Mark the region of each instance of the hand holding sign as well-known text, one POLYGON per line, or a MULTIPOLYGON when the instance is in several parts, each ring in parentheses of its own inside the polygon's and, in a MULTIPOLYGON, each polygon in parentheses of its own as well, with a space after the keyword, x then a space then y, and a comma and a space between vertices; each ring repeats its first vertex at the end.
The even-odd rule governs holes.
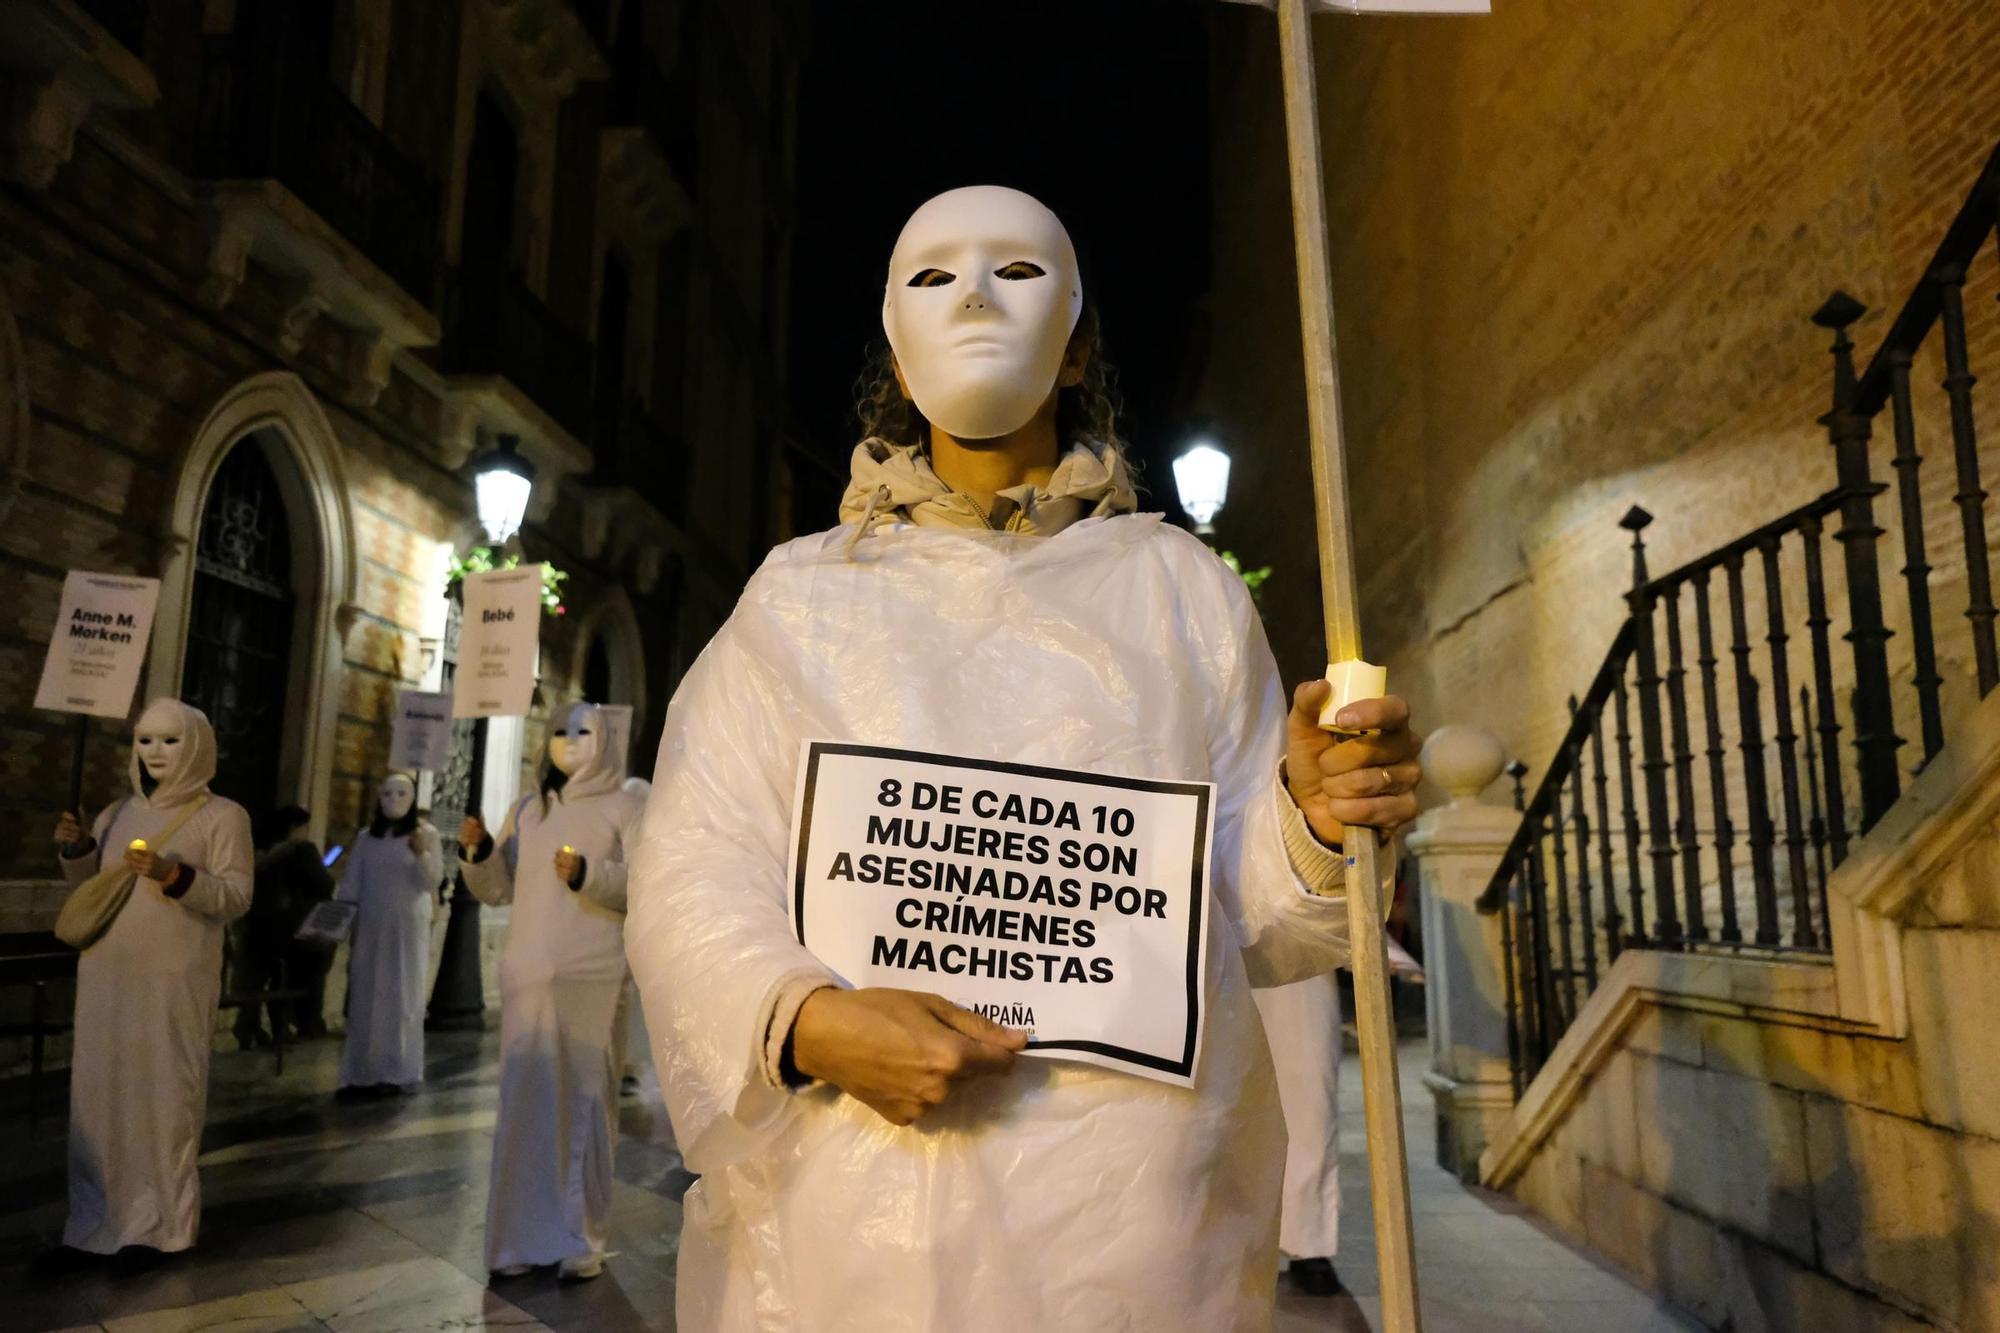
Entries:
POLYGON ((955 1083, 976 1076, 1007 1071, 1027 1040, 1027 1034, 1000 1026, 937 995, 889 988, 852 990, 830 987, 814 992, 800 1008, 793 1030, 794 1059, 800 1072, 836 1085, 895 1125, 908 1125, 948 1098, 955 1083))
POLYGON ((75 813, 65 810, 60 816, 54 834, 54 841, 69 855, 70 849, 77 849, 84 843, 86 836, 83 825, 75 813))
POLYGON ((1422 777, 1418 760, 1422 739, 1410 729, 1408 703, 1396 696, 1352 702, 1339 714, 1342 727, 1350 731, 1373 733, 1344 738, 1319 726, 1320 709, 1331 687, 1322 679, 1298 686, 1287 722, 1286 782, 1290 794, 1317 838, 1329 845, 1341 844, 1346 824, 1373 827, 1390 836, 1417 816, 1419 806, 1413 791, 1422 777))

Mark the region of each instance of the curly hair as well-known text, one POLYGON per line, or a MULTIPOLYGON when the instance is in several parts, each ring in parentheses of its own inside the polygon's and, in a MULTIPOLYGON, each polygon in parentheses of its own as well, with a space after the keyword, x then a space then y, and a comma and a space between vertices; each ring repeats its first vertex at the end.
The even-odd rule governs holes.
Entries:
MULTIPOLYGON (((1060 389, 1057 408, 1057 435, 1064 451, 1086 439, 1112 449, 1131 462, 1125 440, 1118 434, 1117 418, 1121 408, 1116 372, 1104 355, 1101 324, 1095 308, 1086 304, 1071 335, 1071 345, 1081 343, 1089 352, 1086 368, 1080 383, 1060 389)), ((870 346, 864 367, 855 384, 855 407, 864 440, 876 437, 896 445, 929 445, 929 424, 897 382, 891 348, 880 338, 870 346)))

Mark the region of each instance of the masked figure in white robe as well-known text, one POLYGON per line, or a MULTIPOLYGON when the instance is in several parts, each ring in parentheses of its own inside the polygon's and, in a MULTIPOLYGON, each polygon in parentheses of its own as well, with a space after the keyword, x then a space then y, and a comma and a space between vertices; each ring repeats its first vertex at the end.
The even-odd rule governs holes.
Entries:
POLYGON ((494 837, 472 816, 460 831, 462 869, 468 889, 488 905, 513 905, 501 966, 501 1073, 485 1243, 486 1266, 497 1276, 512 1276, 538 1265, 559 1264, 564 1278, 588 1278, 601 1272, 611 1203, 618 1078, 614 1023, 625 971, 623 937, 628 849, 635 844, 643 802, 623 789, 618 757, 606 754, 603 713, 592 703, 573 703, 552 723, 548 772, 540 790, 520 799, 494 837))
POLYGON ((74 886, 121 859, 141 876, 110 928, 79 957, 75 1008, 68 1171, 70 1209, 63 1242, 74 1250, 110 1255, 130 1245, 164 1253, 185 1250, 196 1242, 201 1207, 197 1161, 220 988, 226 924, 249 910, 254 856, 249 816, 239 804, 208 793, 218 754, 213 731, 203 712, 173 699, 149 702, 135 728, 130 770, 132 793, 98 815, 86 840, 69 815, 57 829, 65 875, 74 886))
POLYGON ((422 1080, 424 1055, 423 1027, 430 931, 443 864, 438 833, 416 810, 416 784, 400 772, 385 778, 378 793, 378 813, 350 850, 336 898, 357 905, 351 938, 346 1027, 338 1083, 348 1089, 411 1089, 422 1080))
POLYGON ((885 309, 896 374, 871 386, 876 435, 857 447, 840 528, 774 550, 671 703, 635 873, 628 945, 679 1147, 700 1180, 686 1196, 677 1292, 680 1326, 688 1329, 978 1333, 1040 1329, 1269 1329, 1285 1136, 1273 1071, 1249 989, 1324 973, 1346 956, 1343 862, 1324 845, 1336 794, 1399 795, 1364 821, 1409 819, 1417 771, 1399 700, 1381 704, 1380 767, 1360 775, 1315 723, 1324 687, 1303 689, 1289 718, 1275 665, 1243 582, 1194 537, 1140 513, 1118 449, 1087 430, 1111 425, 1102 396, 1085 383, 1092 339, 1078 330, 1080 283, 1068 237, 1047 209, 1012 190, 951 192, 920 208, 895 248, 885 309), (1192 1089, 1066 1059, 1011 1059, 1023 1038, 920 988, 847 988, 800 943, 789 921, 787 867, 802 740, 817 738, 1073 771, 1216 784, 1201 1057, 1192 1089), (981 493, 951 485, 1012 450, 1027 480, 981 493))

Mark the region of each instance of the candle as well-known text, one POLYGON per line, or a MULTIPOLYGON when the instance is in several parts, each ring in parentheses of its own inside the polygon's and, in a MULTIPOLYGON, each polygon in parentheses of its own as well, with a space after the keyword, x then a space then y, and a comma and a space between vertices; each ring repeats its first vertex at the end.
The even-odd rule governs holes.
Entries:
POLYGON ((135 851, 145 851, 149 848, 146 840, 142 838, 134 838, 129 845, 129 849, 135 851))
POLYGON ((575 853, 573 846, 565 844, 561 849, 562 853, 566 855, 574 855, 575 853))

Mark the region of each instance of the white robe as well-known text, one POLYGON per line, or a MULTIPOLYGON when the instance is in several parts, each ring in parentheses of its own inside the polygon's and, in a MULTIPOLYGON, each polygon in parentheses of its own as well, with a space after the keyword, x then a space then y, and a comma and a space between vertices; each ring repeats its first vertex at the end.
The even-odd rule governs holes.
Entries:
POLYGON ((351 850, 335 898, 358 905, 350 949, 346 1028, 338 1079, 339 1086, 414 1085, 422 1080, 424 1055, 423 1031, 430 928, 443 867, 438 834, 429 824, 419 824, 417 832, 423 851, 413 853, 403 835, 360 833, 351 850))
POLYGON ((79 957, 74 1024, 68 1171, 70 1208, 63 1244, 106 1255, 131 1244, 178 1252, 194 1245, 200 1217, 199 1142, 205 1111, 210 1050, 220 991, 225 924, 247 912, 252 897, 253 851, 248 814, 234 802, 213 795, 164 846, 155 839, 186 811, 182 804, 156 809, 136 795, 100 814, 93 826, 95 852, 62 863, 73 886, 122 857, 133 838, 145 838, 156 852, 173 855, 196 870, 192 885, 180 899, 166 898, 160 885, 141 879, 107 933, 79 957))
POLYGON ((1336 978, 1331 973, 1284 986, 1254 992, 1271 1051, 1288 1138, 1283 1186, 1280 1249, 1294 1258, 1330 1257, 1337 1253, 1339 1230, 1338 1080, 1342 1047, 1339 995, 1336 978))
POLYGON ((613 1024, 624 975, 623 926, 626 895, 626 849, 635 844, 643 802, 615 787, 569 800, 532 794, 517 802, 486 861, 460 863, 469 890, 489 905, 513 904, 508 934, 500 962, 501 1020, 500 1100, 492 1160, 485 1248, 487 1268, 549 1264, 605 1251, 611 1202, 619 1071, 615 1066, 613 1024), (586 859, 586 876, 582 889, 573 891, 555 877, 553 857, 566 844, 586 859))
POLYGON ((802 539, 774 551, 685 680, 670 708, 634 876, 628 946, 679 1144, 700 1181, 686 1197, 678 1287, 679 1326, 692 1330, 1004 1331, 1028 1329, 1269 1329, 1285 1136, 1274 1076, 1249 989, 1325 972, 1346 957, 1346 901, 1308 894, 1286 857, 1277 774, 1288 706, 1244 585, 1197 540, 1149 515, 1085 520, 1047 539, 906 526, 877 531, 846 556, 848 529, 802 539), (784 884, 799 743, 809 736, 1162 780, 1217 783, 1202 1067, 1191 1091, 1077 1062, 1024 1059, 1007 1075, 968 1082, 915 1126, 899 1129, 831 1086, 790 1094, 773 1081, 768 1051, 791 1022, 779 999, 830 975, 797 941, 788 922, 784 884))

